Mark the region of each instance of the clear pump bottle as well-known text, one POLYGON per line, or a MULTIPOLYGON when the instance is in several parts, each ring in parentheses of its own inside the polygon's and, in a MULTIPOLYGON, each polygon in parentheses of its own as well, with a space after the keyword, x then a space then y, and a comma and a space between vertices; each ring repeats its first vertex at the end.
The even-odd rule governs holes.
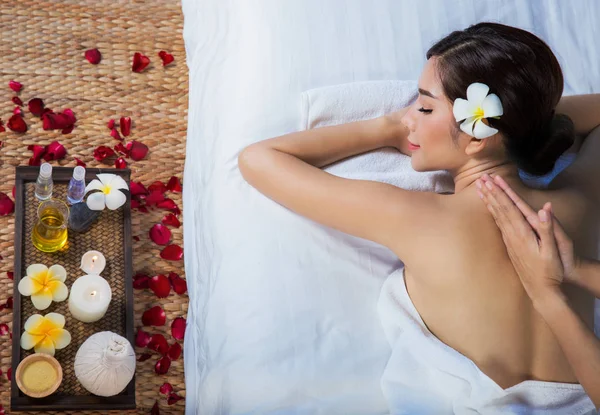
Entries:
POLYGON ((78 166, 74 169, 72 178, 70 180, 67 191, 67 200, 70 205, 78 203, 82 201, 85 193, 85 168, 81 166, 78 166))
POLYGON ((36 182, 35 189, 35 195, 37 199, 41 201, 49 199, 52 197, 53 186, 52 173, 52 166, 48 163, 43 163, 40 168, 39 174, 36 182))

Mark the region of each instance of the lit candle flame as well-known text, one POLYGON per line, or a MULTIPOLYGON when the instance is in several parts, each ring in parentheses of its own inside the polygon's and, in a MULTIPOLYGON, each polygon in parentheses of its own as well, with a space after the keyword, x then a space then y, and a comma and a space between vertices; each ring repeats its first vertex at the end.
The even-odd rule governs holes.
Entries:
POLYGON ((94 263, 96 261, 98 257, 95 255, 92 257, 92 262, 94 263))
POLYGON ((95 296, 97 292, 96 291, 92 291, 91 294, 91 296, 95 296))

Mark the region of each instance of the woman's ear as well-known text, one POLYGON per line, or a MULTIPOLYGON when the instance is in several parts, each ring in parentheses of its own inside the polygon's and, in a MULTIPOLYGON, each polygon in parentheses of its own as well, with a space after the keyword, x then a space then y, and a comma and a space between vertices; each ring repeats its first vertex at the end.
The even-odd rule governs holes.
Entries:
POLYGON ((480 153, 485 149, 489 149, 493 148, 493 146, 497 144, 501 144, 501 137, 499 133, 497 133, 492 136, 483 139, 479 139, 472 137, 470 141, 466 147, 465 150, 466 155, 471 156, 480 153))

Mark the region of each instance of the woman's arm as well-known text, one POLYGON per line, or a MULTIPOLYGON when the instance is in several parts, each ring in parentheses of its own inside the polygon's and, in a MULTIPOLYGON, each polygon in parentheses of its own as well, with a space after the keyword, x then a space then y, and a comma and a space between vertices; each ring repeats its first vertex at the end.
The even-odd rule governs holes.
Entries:
POLYGON ((600 342, 568 304, 566 296, 559 290, 550 290, 540 294, 534 301, 535 308, 542 316, 556 337, 579 382, 583 387, 597 408, 600 408, 600 342))
POLYGON ((570 281, 572 283, 576 284, 592 293, 596 298, 600 298, 600 262, 592 259, 581 258, 570 281))
POLYGON ((504 191, 515 194, 502 179, 503 187, 497 186, 500 177, 496 176, 493 181, 488 177, 476 183, 481 197, 500 229, 512 263, 537 312, 540 313, 554 334, 578 380, 594 403, 596 408, 600 407, 600 342, 571 308, 560 288, 565 270, 570 268, 577 269, 572 253, 572 245, 565 244, 561 247, 557 246, 555 227, 556 223, 549 204, 535 214, 538 220, 534 221, 530 212, 534 212, 520 197, 516 201, 504 191), (538 236, 534 232, 534 225, 538 236))
POLYGON ((393 125, 382 117, 374 119, 292 133, 253 144, 244 149, 238 157, 239 168, 245 180, 264 195, 300 215, 343 232, 379 243, 393 250, 400 258, 405 258, 414 245, 414 240, 399 235, 413 235, 423 232, 422 228, 440 229, 444 214, 434 193, 408 191, 389 184, 374 181, 346 179, 329 173, 319 168, 351 156, 387 146, 398 135, 393 125))
POLYGON ((574 122, 576 134, 587 136, 594 128, 600 125, 600 94, 587 94, 583 95, 563 96, 556 107, 556 113, 560 113, 568 115, 574 122))

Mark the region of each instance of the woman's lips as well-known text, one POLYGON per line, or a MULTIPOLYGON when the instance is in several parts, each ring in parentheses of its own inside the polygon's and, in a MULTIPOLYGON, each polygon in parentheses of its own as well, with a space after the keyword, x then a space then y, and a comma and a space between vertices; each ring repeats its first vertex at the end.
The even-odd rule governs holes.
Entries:
POLYGON ((409 150, 412 151, 418 150, 421 147, 419 146, 409 142, 409 150))

